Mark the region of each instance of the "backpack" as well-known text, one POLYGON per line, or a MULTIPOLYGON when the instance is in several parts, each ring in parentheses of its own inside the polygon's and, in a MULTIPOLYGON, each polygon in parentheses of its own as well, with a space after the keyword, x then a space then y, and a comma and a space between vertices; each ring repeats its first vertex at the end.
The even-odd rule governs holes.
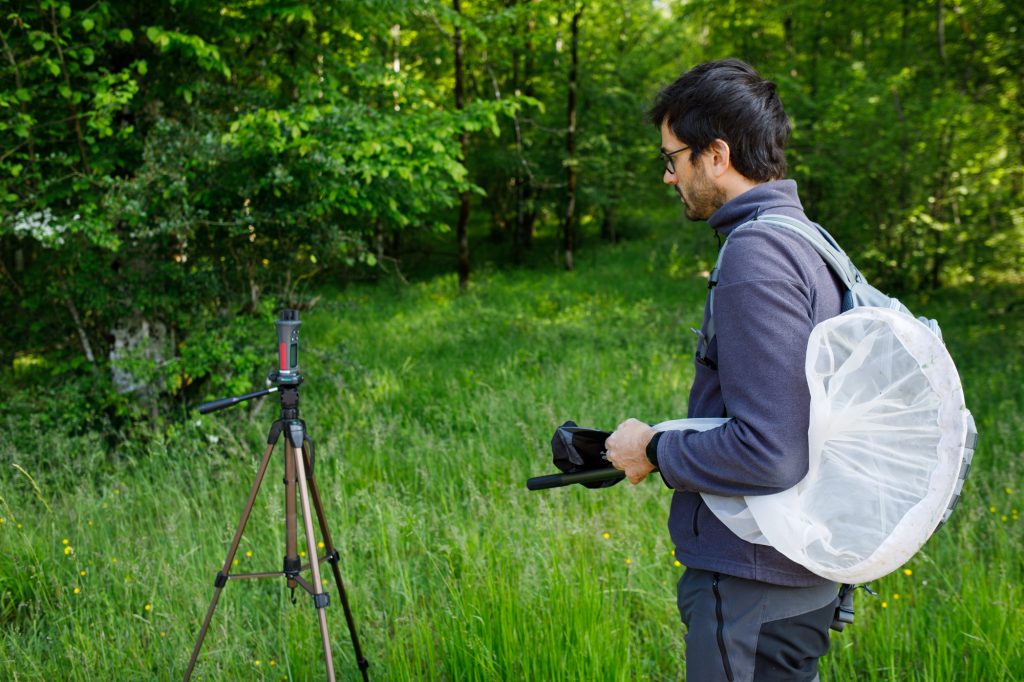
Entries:
MULTIPOLYGON (((872 287, 827 231, 781 215, 760 215, 756 220, 800 236, 817 251, 844 286, 841 314, 817 325, 810 334, 805 367, 811 396, 810 465, 807 477, 791 489, 768 496, 725 497, 701 493, 710 510, 733 532, 747 541, 769 545, 814 573, 843 584, 852 599, 852 585, 878 579, 903 565, 951 515, 959 500, 977 442, 976 424, 966 407, 957 371, 943 343, 937 321, 914 317, 903 304, 872 287)), ((698 333, 697 361, 707 363, 706 352, 714 334, 714 291, 729 240, 725 240, 709 278, 709 318, 705 334, 698 333)), ((686 428, 668 423, 655 428, 686 428)))

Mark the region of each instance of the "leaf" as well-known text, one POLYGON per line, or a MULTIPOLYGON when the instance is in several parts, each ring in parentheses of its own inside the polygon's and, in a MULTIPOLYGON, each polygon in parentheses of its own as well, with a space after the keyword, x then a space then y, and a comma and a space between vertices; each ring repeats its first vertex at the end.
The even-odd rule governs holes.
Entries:
POLYGON ((133 37, 133 33, 130 29, 126 28, 122 28, 118 33, 119 39, 123 42, 128 42, 132 41, 133 37))
POLYGON ((71 10, 70 6, 66 4, 62 4, 59 9, 59 13, 62 19, 66 19, 70 18, 71 14, 71 10))
POLYGON ((95 26, 95 21, 90 18, 84 18, 81 23, 83 29, 87 32, 91 32, 95 26))
POLYGON ((55 62, 49 60, 47 64, 49 70, 53 76, 60 76, 61 72, 59 65, 55 62))

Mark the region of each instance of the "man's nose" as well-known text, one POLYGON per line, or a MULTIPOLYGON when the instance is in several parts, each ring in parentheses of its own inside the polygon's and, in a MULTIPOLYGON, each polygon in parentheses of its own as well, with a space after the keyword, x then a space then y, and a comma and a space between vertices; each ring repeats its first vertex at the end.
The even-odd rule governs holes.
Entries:
POLYGON ((663 178, 663 182, 668 185, 673 185, 677 184, 678 180, 676 174, 671 172, 666 168, 664 172, 663 178))

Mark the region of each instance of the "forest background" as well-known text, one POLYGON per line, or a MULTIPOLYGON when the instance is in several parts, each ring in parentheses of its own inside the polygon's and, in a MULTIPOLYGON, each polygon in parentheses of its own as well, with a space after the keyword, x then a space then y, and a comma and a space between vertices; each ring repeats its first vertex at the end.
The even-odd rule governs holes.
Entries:
MULTIPOLYGON (((666 309, 701 305, 699 275, 715 258, 710 230, 681 219, 678 200, 662 185, 657 133, 643 115, 657 89, 700 61, 731 56, 745 59, 777 84, 794 129, 787 160, 809 214, 832 232, 874 284, 942 317, 957 362, 977 363, 973 388, 992 401, 982 415, 1006 458, 1022 450, 1020 352, 1024 243, 1023 5, 989 0, 830 2, 465 0, 166 2, 1 0, 0 5, 0 400, 0 523, 38 513, 47 520, 37 534, 5 538, 0 627, 5 629, 8 673, 46 650, 47 638, 82 636, 39 629, 40 612, 68 607, 69 586, 26 578, 52 569, 47 553, 66 516, 87 536, 86 516, 141 479, 159 501, 157 462, 168 466, 168 442, 205 457, 204 445, 228 435, 194 416, 197 402, 261 387, 273 352, 270 327, 280 306, 297 307, 320 334, 337 342, 339 358, 309 355, 311 366, 337 374, 351 417, 325 425, 362 432, 410 361, 401 344, 436 354, 437 368, 421 371, 449 388, 403 383, 416 418, 467 437, 480 426, 454 427, 475 402, 458 391, 506 371, 481 363, 499 350, 543 364, 571 363, 576 342, 594 358, 594 378, 632 361, 624 349, 662 359, 682 345, 635 347, 631 337, 610 351, 565 312, 612 324, 648 324, 615 297, 616 281, 655 320, 676 324, 666 309), (660 276, 670 283, 691 277, 680 300, 658 291, 660 276), (75 487, 78 499, 52 506, 48 491, 75 487), (450 340, 442 353, 414 334, 450 340)), ((463 633, 466 668, 425 655, 445 627, 432 622, 409 637, 370 642, 409 676, 529 676, 487 647, 510 632, 463 633)), ((947 556, 968 545, 1011 572, 979 577, 974 596, 990 603, 1005 580, 1020 580, 1020 564, 997 521, 1016 522, 1016 466, 993 465, 981 489, 1003 501, 978 507, 996 519, 990 530, 965 521, 947 556)), ((955 619, 949 627, 988 641, 974 679, 1016 675, 1021 659, 1001 656, 998 641, 1018 641, 1023 628, 1019 586, 1006 593, 986 622, 999 622, 998 636, 955 619)), ((255 405, 235 419, 234 459, 189 464, 194 477, 223 466, 247 479, 248 452, 264 435, 255 405)), ((579 669, 537 668, 535 680, 556 671, 617 670, 626 678, 679 663, 660 654, 615 668, 585 645, 579 669)), ((511 465, 511 478, 537 472, 548 422, 574 416, 542 407, 515 432, 540 444, 530 464, 511 465)), ((686 362, 660 394, 626 380, 652 415, 685 397, 686 362)), ((370 469, 345 490, 385 483, 405 491, 419 475, 411 463, 405 474, 370 469)), ((960 674, 958 644, 931 657, 941 680, 960 674)), ((158 667, 141 638, 125 642, 141 671, 158 667)), ((99 534, 139 532, 138 509, 99 534)), ((187 588, 177 612, 198 610, 206 590, 187 588)), ((612 424, 618 415, 585 401, 579 411, 612 424)), ((91 616, 108 627, 119 611, 113 598, 91 616)), ((447 614, 462 618, 466 592, 451 591, 447 614)), ((882 647, 873 670, 904 671, 882 647)), ((86 665, 107 672, 99 649, 84 645, 86 665)), ((458 574, 450 555, 466 538, 445 540, 447 575, 458 574)), ((521 409, 522 394, 510 393, 491 410, 521 409)), ((370 555, 352 567, 362 578, 381 564, 370 555)), ((553 383, 589 381, 581 365, 553 383)), ((376 601, 372 624, 392 622, 386 608, 376 601)), ((184 647, 194 632, 183 623, 172 648, 184 647)), ((574 601, 573 617, 555 613, 553 623, 591 613, 574 601)), ((226 543, 211 534, 206 551, 216 556, 226 543)), ((579 498, 585 514, 598 514, 594 498, 579 498)), ((515 380, 545 384, 535 368, 515 380)), ((536 405, 559 402, 552 386, 536 405)), ((610 604, 592 603, 597 623, 610 604)), ((209 568, 197 558, 193 578, 209 568)), ((346 443, 355 463, 361 446, 346 443)))
POLYGON ((873 281, 895 292, 1020 279, 1024 233, 1024 124, 1019 99, 1024 59, 1017 2, 546 2, 334 2, 316 6, 300 2, 6 2, 0 32, 0 306, 8 312, 0 339, 2 367, 29 371, 34 395, 43 396, 49 375, 59 378, 64 425, 87 429, 96 417, 122 419, 251 385, 255 351, 252 320, 266 321, 278 305, 309 306, 321 287, 421 269, 457 271, 464 286, 474 265, 514 266, 556 249, 567 268, 588 244, 637 236, 651 220, 638 207, 665 205, 655 134, 642 116, 656 89, 699 61, 727 56, 743 57, 776 83, 795 128, 788 161, 808 209, 852 254, 873 281))

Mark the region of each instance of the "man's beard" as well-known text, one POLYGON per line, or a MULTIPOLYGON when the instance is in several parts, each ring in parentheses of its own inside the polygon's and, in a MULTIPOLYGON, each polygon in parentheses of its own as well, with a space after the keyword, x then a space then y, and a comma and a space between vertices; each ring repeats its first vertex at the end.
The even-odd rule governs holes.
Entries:
POLYGON ((685 195, 680 187, 676 184, 675 188, 685 206, 685 214, 688 220, 703 221, 711 217, 726 201, 726 195, 724 190, 714 185, 708 178, 701 168, 695 176, 685 195))

